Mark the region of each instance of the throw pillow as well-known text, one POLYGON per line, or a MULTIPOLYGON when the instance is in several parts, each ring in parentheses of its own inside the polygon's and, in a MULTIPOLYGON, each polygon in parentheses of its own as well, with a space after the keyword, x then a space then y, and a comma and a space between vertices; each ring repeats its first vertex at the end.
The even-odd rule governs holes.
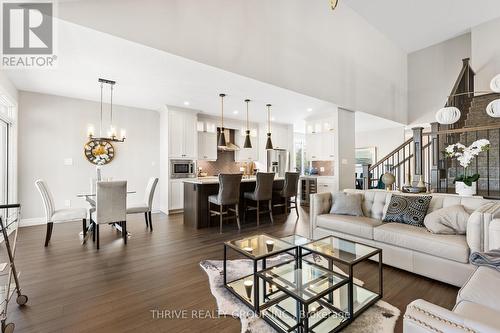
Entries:
POLYGON ((425 217, 424 222, 425 227, 431 232, 437 234, 465 234, 466 232, 467 222, 470 216, 470 214, 464 209, 463 205, 454 205, 435 210, 430 213, 425 217))
POLYGON ((338 192, 333 195, 333 201, 332 206, 330 212, 332 214, 344 215, 359 216, 363 216, 362 205, 362 194, 349 194, 342 192, 338 192))
POLYGON ((432 196, 414 196, 392 195, 387 211, 383 220, 383 222, 396 222, 420 227, 424 227, 424 219, 428 209, 432 196))

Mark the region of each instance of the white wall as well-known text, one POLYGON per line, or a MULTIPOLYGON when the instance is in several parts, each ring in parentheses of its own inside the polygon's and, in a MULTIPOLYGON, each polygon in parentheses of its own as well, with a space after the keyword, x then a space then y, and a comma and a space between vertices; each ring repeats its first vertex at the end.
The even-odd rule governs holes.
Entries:
MULTIPOLYGON (((65 200, 71 200, 71 207, 88 207, 84 200, 75 196, 79 193, 89 192, 91 178, 96 178, 95 167, 84 158, 83 147, 86 141, 86 131, 88 124, 93 124, 97 130, 99 126, 99 103, 89 101, 21 91, 19 95, 19 191, 20 201, 23 206, 23 219, 34 219, 44 216, 42 201, 33 181, 40 178, 46 180, 53 195, 57 208, 64 208, 65 200), (65 158, 73 158, 73 165, 67 166, 63 163, 65 158)), ((103 168, 103 177, 128 180, 128 189, 138 192, 134 195, 129 195, 129 202, 143 202, 145 187, 150 176, 159 176, 159 130, 160 114, 155 111, 118 106, 114 106, 114 118, 117 128, 127 128, 127 140, 123 143, 114 143, 116 154, 114 160, 103 168)), ((156 194, 154 206, 158 207, 159 198, 156 194)), ((109 106, 105 105, 105 110, 109 110, 109 106)))
POLYGON ((355 188, 355 113, 341 108, 338 108, 338 125, 337 129, 338 133, 338 152, 336 162, 337 169, 339 170, 336 174, 338 178, 339 190, 342 190, 348 188, 355 188))
POLYGON ((387 128, 369 131, 356 132, 355 137, 355 144, 356 148, 377 147, 377 161, 384 157, 398 146, 405 141, 405 126, 400 126, 402 127, 387 128))
POLYGON ((500 18, 499 18, 472 28, 471 32, 472 46, 472 66, 476 73, 475 82, 475 90, 489 90, 490 81, 495 75, 500 74, 500 44, 499 40, 500 36, 500 18))
POLYGON ((412 53, 408 54, 408 120, 409 124, 418 124, 431 122, 435 121, 435 112, 444 106, 462 67, 462 59, 467 58, 471 56, 471 34, 465 34, 446 41, 412 53))
POLYGON ((348 109, 361 111, 405 123, 407 118, 407 55, 402 49, 341 1, 336 11, 331 11, 327 1, 251 0, 213 0, 209 1, 189 0, 174 0, 170 1, 152 0, 135 1, 131 0, 112 0, 104 1, 91 0, 59 3, 59 16, 63 19, 232 72, 334 103, 348 109))

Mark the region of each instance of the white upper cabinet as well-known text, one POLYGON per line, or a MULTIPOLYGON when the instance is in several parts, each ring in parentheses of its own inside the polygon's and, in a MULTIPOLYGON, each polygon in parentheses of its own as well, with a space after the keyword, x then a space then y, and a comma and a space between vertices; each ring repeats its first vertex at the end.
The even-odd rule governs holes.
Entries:
POLYGON ((197 155, 197 118, 195 113, 184 111, 170 110, 168 119, 169 123, 169 158, 192 159, 196 159, 197 155))
POLYGON ((217 158, 217 134, 210 132, 198 132, 198 160, 204 160, 215 161, 217 158))
POLYGON ((333 119, 323 119, 306 122, 306 150, 308 158, 313 161, 323 161, 334 160, 335 156, 335 143, 334 124, 333 119))
POLYGON ((258 151, 259 144, 256 130, 251 130, 251 136, 250 134, 251 140, 252 148, 243 148, 246 134, 244 129, 241 130, 237 130, 235 134, 235 144, 239 146, 240 150, 235 152, 235 161, 240 162, 258 161, 259 156, 258 151))

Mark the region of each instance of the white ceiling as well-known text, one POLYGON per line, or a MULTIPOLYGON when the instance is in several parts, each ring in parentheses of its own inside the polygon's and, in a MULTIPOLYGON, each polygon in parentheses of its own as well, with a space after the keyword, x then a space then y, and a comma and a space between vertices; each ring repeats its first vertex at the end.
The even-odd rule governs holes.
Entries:
POLYGON ((389 120, 372 115, 367 113, 359 112, 355 112, 355 132, 363 132, 370 131, 387 129, 400 128, 405 127, 405 125, 400 123, 389 120))
POLYGON ((273 104, 272 115, 276 122, 295 124, 299 130, 304 127, 303 120, 308 115, 329 110, 337 107, 332 104, 193 61, 133 42, 67 22, 58 19, 58 45, 64 46, 57 49, 58 60, 56 69, 6 70, 7 74, 17 89, 97 101, 99 100, 99 86, 96 80, 100 77, 117 80, 113 103, 146 109, 159 110, 164 104, 190 108, 217 116, 220 112, 220 100, 218 96, 221 92, 228 94, 225 101, 225 116, 237 119, 245 119, 245 106, 244 99, 250 98, 250 121, 266 121, 265 103, 273 104), (233 114, 236 109, 239 114, 233 114), (184 105, 187 100, 189 106, 184 105))
POLYGON ((409 53, 438 43, 467 32, 475 26, 500 16, 500 0, 494 0, 365 0, 339 0, 343 1, 361 15, 370 23, 409 53))

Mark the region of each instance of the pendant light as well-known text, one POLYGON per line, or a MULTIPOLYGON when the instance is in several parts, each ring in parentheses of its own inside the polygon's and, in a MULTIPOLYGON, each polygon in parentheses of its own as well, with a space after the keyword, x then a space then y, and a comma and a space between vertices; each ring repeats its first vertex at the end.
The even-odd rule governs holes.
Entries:
POLYGON ((270 112, 271 104, 267 104, 268 122, 268 129, 266 145, 265 149, 268 150, 272 150, 273 148, 273 146, 271 138, 271 121, 270 112))
POLYGON ((223 148, 227 146, 224 131, 224 98, 226 95, 221 93, 221 94, 218 95, 221 97, 221 124, 218 142, 218 147, 223 148))
POLYGON ((244 143, 244 148, 252 148, 251 140, 250 138, 249 119, 249 105, 250 99, 246 99, 245 101, 246 105, 246 132, 245 130, 246 135, 244 143))

